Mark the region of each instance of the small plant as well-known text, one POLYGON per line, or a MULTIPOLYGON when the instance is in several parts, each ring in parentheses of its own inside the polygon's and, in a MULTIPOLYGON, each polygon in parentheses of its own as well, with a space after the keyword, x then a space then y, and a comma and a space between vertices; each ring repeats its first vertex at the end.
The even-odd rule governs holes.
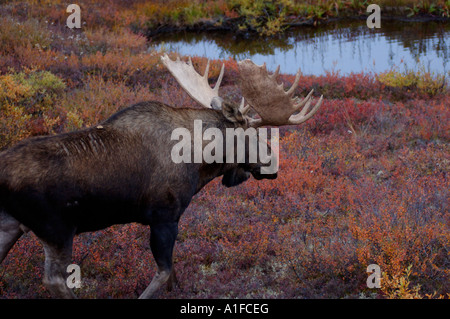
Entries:
POLYGON ((410 17, 414 16, 420 13, 420 9, 415 3, 411 9, 411 7, 407 7, 407 11, 409 11, 408 15, 406 16, 410 17))
MULTIPOLYGON (((197 5, 194 4, 184 9, 183 14, 185 20, 188 25, 192 25, 197 22, 200 18, 204 17, 205 12, 202 9, 202 8, 197 5)), ((173 20, 177 22, 178 19, 173 20)))
POLYGON ((382 83, 391 88, 414 90, 417 90, 419 93, 426 94, 431 97, 446 91, 447 87, 446 82, 445 75, 437 75, 431 72, 425 71, 424 66, 417 71, 406 69, 406 72, 399 72, 395 70, 392 70, 378 75, 378 80, 382 83))
POLYGON ((0 111, 1 115, 0 120, 0 149, 7 146, 19 141, 29 136, 31 134, 27 128, 31 115, 25 113, 23 109, 19 107, 6 102, 0 104, 0 111))
POLYGON ((368 5, 368 1, 366 0, 363 1, 359 0, 352 0, 351 3, 351 7, 356 10, 361 11, 365 11, 368 5))
POLYGON ((29 71, 25 72, 22 72, 0 76, 0 101, 7 101, 14 104, 18 104, 25 107, 33 105, 45 99, 51 99, 57 94, 62 92, 65 88, 64 82, 59 78, 50 72, 46 71, 29 71))
POLYGON ((262 35, 272 35, 278 33, 283 30, 283 28, 286 22, 286 14, 293 8, 293 4, 291 0, 282 0, 272 1, 260 0, 256 1, 240 0, 233 0, 231 3, 232 8, 238 12, 240 16, 244 17, 245 21, 245 27, 255 31, 262 35))
POLYGON ((35 19, 30 19, 20 23, 18 20, 8 17, 0 17, 0 51, 4 54, 16 52, 17 48, 29 45, 39 50, 46 50, 50 48, 51 41, 51 34, 47 28, 42 22, 35 19))
POLYGON ((412 265, 409 265, 402 274, 390 276, 384 273, 383 275, 381 291, 390 299, 420 299, 424 298, 420 295, 420 285, 411 286, 411 282, 410 277, 412 273, 412 265))
POLYGON ((127 29, 122 29, 118 31, 112 32, 105 29, 96 29, 94 30, 86 30, 85 33, 86 38, 80 44, 80 46, 83 50, 85 54, 100 52, 104 54, 108 52, 140 52, 146 49, 147 40, 144 36, 133 33, 127 29))
POLYGON ((9 145, 25 137, 35 134, 45 134, 51 132, 54 126, 57 126, 59 119, 57 115, 53 116, 52 109, 58 96, 63 92, 66 86, 62 80, 50 72, 46 71, 38 71, 28 70, 24 72, 12 73, 0 76, 0 109, 1 113, 0 120, 0 147, 9 145))

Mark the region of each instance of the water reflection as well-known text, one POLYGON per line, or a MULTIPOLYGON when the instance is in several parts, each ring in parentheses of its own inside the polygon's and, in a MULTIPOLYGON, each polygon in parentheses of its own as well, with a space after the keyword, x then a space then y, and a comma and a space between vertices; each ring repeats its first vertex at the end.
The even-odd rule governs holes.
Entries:
POLYGON ((424 66, 428 70, 441 74, 449 71, 449 53, 450 25, 446 23, 428 22, 387 22, 383 21, 381 29, 368 29, 364 21, 343 23, 331 23, 317 28, 305 27, 286 31, 281 37, 266 39, 248 37, 244 38, 225 33, 180 33, 167 35, 153 39, 153 46, 158 48, 162 46, 169 51, 176 51, 184 55, 194 55, 225 59, 229 57, 239 60, 250 58, 258 64, 266 62, 269 69, 274 70, 279 63, 284 72, 295 73, 299 66, 304 74, 323 74, 327 71, 339 70, 343 73, 366 71, 382 72, 396 66, 401 70, 406 67, 416 69, 420 66, 424 66))

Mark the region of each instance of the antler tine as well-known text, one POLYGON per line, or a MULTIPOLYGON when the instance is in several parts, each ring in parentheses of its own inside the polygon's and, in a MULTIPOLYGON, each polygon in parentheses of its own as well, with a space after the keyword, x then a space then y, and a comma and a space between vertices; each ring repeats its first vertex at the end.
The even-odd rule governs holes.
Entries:
POLYGON ((241 112, 242 113, 245 107, 245 100, 242 96, 241 102, 239 108, 239 109, 241 112))
POLYGON ((214 89, 214 90, 218 95, 218 91, 222 81, 224 73, 225 64, 223 62, 220 73, 215 86, 214 89))
POLYGON ((246 105, 245 107, 245 100, 246 99, 242 98, 241 103, 239 109, 242 115, 246 115, 250 109, 250 105, 246 105))
POLYGON ((306 115, 304 115, 307 111, 311 103, 311 99, 310 99, 305 107, 299 114, 293 115, 289 118, 289 124, 293 124, 294 125, 302 123, 308 120, 309 119, 317 112, 321 105, 323 100, 323 96, 322 94, 319 100, 311 111, 306 115))
MULTIPOLYGON (((314 89, 312 89, 304 99, 297 104, 294 105, 294 108, 296 111, 305 106, 305 107, 302 109, 301 114, 304 115, 308 109, 309 108, 309 104, 308 107, 307 107, 304 105, 307 105, 309 101, 309 103, 310 105, 311 98, 314 91, 314 89)), ((296 100, 299 100, 297 97, 296 100)))
POLYGON ((208 58, 207 63, 203 77, 207 79, 209 74, 210 61, 208 58))
POLYGON ((280 69, 280 65, 279 64, 275 72, 273 73, 271 77, 275 79, 278 77, 280 69))
POLYGON ((294 82, 291 87, 286 93, 287 95, 291 97, 294 93, 299 83, 300 78, 301 74, 301 70, 299 69, 296 75, 294 82))

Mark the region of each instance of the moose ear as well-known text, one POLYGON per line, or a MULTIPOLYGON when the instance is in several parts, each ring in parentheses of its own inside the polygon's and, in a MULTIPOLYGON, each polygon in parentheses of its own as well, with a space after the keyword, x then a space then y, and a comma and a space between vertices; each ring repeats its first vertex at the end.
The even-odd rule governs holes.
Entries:
POLYGON ((238 105, 231 104, 224 101, 222 104, 222 112, 225 117, 226 118, 230 121, 234 123, 238 123, 245 124, 246 122, 245 118, 241 112, 238 105))
POLYGON ((222 98, 218 97, 214 97, 211 102, 210 105, 212 109, 218 110, 222 110, 223 115, 230 121, 234 123, 239 123, 243 124, 247 123, 245 118, 241 112, 239 106, 237 105, 232 104, 225 101, 222 98))

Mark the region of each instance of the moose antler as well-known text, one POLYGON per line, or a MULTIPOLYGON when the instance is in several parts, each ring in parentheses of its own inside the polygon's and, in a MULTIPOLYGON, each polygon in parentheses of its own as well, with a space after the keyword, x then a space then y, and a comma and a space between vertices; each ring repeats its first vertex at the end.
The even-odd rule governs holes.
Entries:
MULTIPOLYGON (((243 97, 239 109, 240 113, 245 117, 249 126, 256 127, 267 125, 279 126, 286 125, 296 125, 304 122, 313 116, 317 111, 321 105, 323 99, 323 95, 310 112, 309 110, 311 106, 313 89, 302 101, 297 97, 293 97, 300 78, 300 71, 297 73, 293 84, 288 91, 284 91, 283 84, 277 84, 277 78, 280 68, 279 66, 273 74, 269 75, 265 65, 259 66, 248 60, 238 62, 238 66, 240 73, 240 87, 243 97), (252 118, 246 115, 251 107, 260 115, 259 119, 252 118)), ((163 63, 169 70, 186 92, 195 100, 203 106, 207 108, 221 109, 222 100, 219 96, 219 89, 224 73, 224 63, 222 66, 218 79, 214 88, 211 88, 208 82, 209 59, 203 76, 196 72, 192 64, 190 57, 187 64, 178 58, 173 62, 166 53, 161 59, 163 63)))
POLYGON ((176 61, 171 60, 169 56, 166 54, 160 58, 163 63, 169 70, 186 92, 195 100, 203 106, 207 108, 212 108, 211 104, 214 98, 219 98, 219 89, 224 73, 224 63, 222 66, 218 79, 214 88, 211 88, 208 82, 209 59, 203 76, 196 72, 194 68, 190 56, 188 63, 183 62, 177 57, 176 61))
MULTIPOLYGON (((298 97, 293 98, 294 93, 300 78, 300 70, 296 75, 294 82, 290 89, 286 92, 283 87, 283 84, 278 84, 277 79, 279 68, 271 75, 269 75, 265 65, 259 66, 247 59, 238 63, 241 78, 240 83, 240 89, 245 99, 249 104, 258 114, 260 119, 247 118, 250 126, 257 127, 267 125, 281 126, 284 125, 296 125, 304 122, 313 116, 319 108, 322 102, 323 95, 308 114, 311 105, 313 89, 302 101, 298 97), (293 114, 301 110, 298 114, 293 114)), ((241 104, 241 110, 248 111, 248 106, 244 107, 244 101, 241 104)))

